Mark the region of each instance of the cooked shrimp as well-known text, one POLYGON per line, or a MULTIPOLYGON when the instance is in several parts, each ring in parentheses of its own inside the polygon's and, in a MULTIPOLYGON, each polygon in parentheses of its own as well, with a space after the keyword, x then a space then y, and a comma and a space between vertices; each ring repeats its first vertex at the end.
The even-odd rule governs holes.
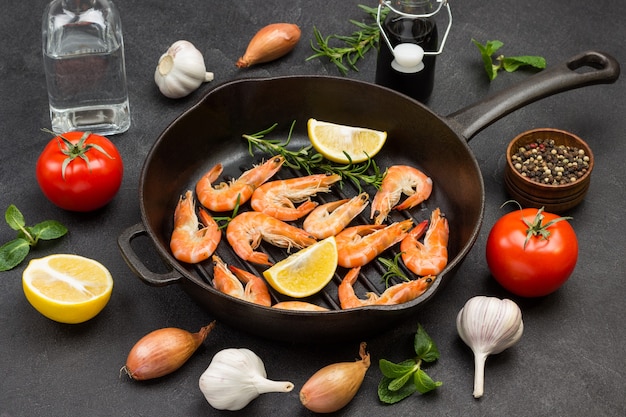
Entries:
POLYGON ((215 185, 213 184, 219 177, 223 170, 222 164, 217 164, 202 177, 196 184, 196 193, 201 204, 210 210, 218 212, 230 211, 234 209, 238 203, 241 205, 249 200, 255 189, 270 179, 281 167, 284 162, 283 156, 274 156, 263 164, 257 165, 245 172, 237 179, 233 179, 228 183, 224 182, 215 185))
POLYGON ((303 223, 303 229, 318 239, 323 239, 327 237, 336 235, 342 230, 358 215, 364 210, 368 203, 368 197, 367 193, 362 193, 350 199, 346 199, 330 202, 316 207, 306 218, 303 223))
POLYGON ((346 228, 335 237, 338 251, 338 264, 343 267, 348 268, 359 267, 364 265, 371 261, 377 256, 390 247, 404 239, 413 223, 411 219, 407 219, 387 226, 381 225, 359 225, 346 228))
POLYGON ((299 228, 295 227, 264 213, 252 211, 248 211, 239 214, 229 222, 226 232, 226 236, 231 246, 238 256, 244 260, 260 264, 268 265, 272 265, 268 258, 267 254, 255 251, 262 239, 275 246, 290 249, 292 248, 301 249, 315 243, 316 239, 307 232, 299 228))
POLYGON ((341 180, 341 176, 334 174, 329 175, 325 174, 319 174, 282 180, 278 180, 265 183, 254 191, 251 200, 251 206, 255 211, 262 212, 284 221, 291 221, 296 220, 310 213, 318 204, 310 200, 310 198, 320 192, 329 192, 332 184, 341 180), (296 207, 295 203, 302 203, 296 207))
POLYGON ((175 210, 174 217, 174 227, 170 241, 170 248, 175 258, 183 262, 192 263, 199 263, 209 258, 213 253, 217 247, 221 239, 221 233, 218 225, 206 210, 200 209, 199 213, 202 224, 201 229, 196 212, 192 192, 188 190, 185 194, 185 197, 181 196, 175 210))
POLYGON ((399 165, 389 167, 383 179, 380 190, 376 194, 372 203, 370 219, 374 219, 374 224, 382 224, 385 220, 392 209, 405 210, 414 207, 427 199, 430 195, 432 191, 432 179, 419 170, 409 166, 399 165), (400 204, 398 204, 403 193, 409 197, 400 204))
POLYGON ((424 244, 418 241, 426 229, 427 221, 423 222, 417 226, 405 237, 401 243, 402 259, 409 270, 418 275, 437 275, 444 269, 448 261, 448 252, 447 248, 449 233, 449 226, 446 218, 441 215, 439 207, 432 212, 429 226, 424 239, 424 244))
POLYGON ((221 292, 243 300, 269 307, 271 304, 271 298, 267 286, 263 280, 253 274, 235 267, 231 265, 227 266, 223 260, 215 254, 212 259, 214 263, 214 274, 213 283, 216 289, 221 292))
POLYGON ((274 308, 287 310, 308 311, 329 311, 327 308, 319 306, 315 304, 310 303, 301 301, 284 301, 276 304, 272 306, 274 308))
POLYGON ((361 299, 356 296, 353 286, 357 279, 361 267, 357 267, 350 270, 344 278, 338 288, 338 296, 340 303, 342 309, 346 309, 372 305, 391 305, 404 303, 413 300, 423 294, 430 286, 435 278, 430 276, 397 284, 388 288, 380 295, 370 292, 366 293, 366 299, 361 299))

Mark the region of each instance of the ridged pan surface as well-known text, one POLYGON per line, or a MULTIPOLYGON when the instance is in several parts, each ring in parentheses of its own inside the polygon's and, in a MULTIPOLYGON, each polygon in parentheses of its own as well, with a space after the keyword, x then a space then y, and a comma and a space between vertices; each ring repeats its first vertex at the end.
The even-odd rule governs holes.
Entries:
MULTIPOLYGON (((170 125, 157 140, 147 159, 142 175, 140 194, 143 221, 159 252, 182 276, 179 282, 192 297, 221 321, 249 332, 274 339, 293 341, 341 340, 367 336, 388 328, 396 321, 412 315, 427 301, 443 288, 474 243, 482 221, 484 198, 482 178, 476 161, 465 140, 448 127, 444 121, 417 102, 384 88, 365 83, 330 77, 300 76, 257 80, 240 80, 217 87, 170 125), (294 122, 289 149, 297 149, 309 145, 306 126, 308 118, 387 131, 388 139, 383 149, 374 159, 381 171, 392 165, 405 164, 419 168, 433 179, 433 191, 428 201, 408 211, 393 212, 389 221, 413 218, 416 223, 429 218, 432 210, 440 207, 450 224, 449 264, 426 293, 414 301, 394 306, 374 306, 341 311, 336 291, 346 269, 338 268, 335 277, 322 292, 305 300, 329 308, 329 312, 286 311, 258 306, 220 293, 212 287, 212 264, 210 260, 198 265, 184 264, 173 258, 169 250, 169 240, 173 226, 173 212, 178 199, 187 190, 194 190, 197 180, 218 162, 224 165, 223 179, 234 178, 271 155, 257 152, 252 157, 243 135, 259 132, 277 123, 275 130, 267 138, 286 139, 294 122)), ((364 298, 367 291, 381 293, 385 288, 382 278, 385 270, 376 260, 364 267, 355 288, 357 295, 364 298)), ((224 236, 216 252, 226 262, 261 275, 264 267, 244 262, 235 255, 224 236)), ((349 181, 345 181, 329 194, 321 194, 314 198, 319 203, 357 195, 358 189, 349 181)), ((275 263, 289 254, 263 242, 261 247, 275 263)), ((274 179, 307 175, 284 167, 274 179)), ((353 224, 370 222, 369 206, 353 224)), ((398 245, 381 255, 391 260, 399 250, 398 245)), ((272 291, 274 302, 289 299, 272 291)), ((372 199, 377 190, 364 186, 372 199)), ((249 202, 241 210, 249 210, 249 202)))

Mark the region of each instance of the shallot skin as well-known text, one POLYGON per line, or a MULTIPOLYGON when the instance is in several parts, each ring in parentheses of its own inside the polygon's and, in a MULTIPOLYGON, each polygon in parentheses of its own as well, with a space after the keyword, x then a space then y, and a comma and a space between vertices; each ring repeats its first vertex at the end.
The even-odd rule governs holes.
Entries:
POLYGON ((214 327, 216 322, 215 321, 202 328, 195 334, 182 329, 170 327, 156 330, 142 337, 132 348, 127 358, 126 365, 122 368, 132 379, 140 381, 152 379, 164 376, 177 370, 187 361, 203 342, 214 327))
POLYGON ((256 64, 269 62, 279 58, 287 54, 295 47, 299 40, 301 35, 301 30, 297 25, 289 23, 274 23, 266 26, 259 30, 253 37, 249 43, 243 56, 239 58, 235 65, 239 68, 246 68, 256 64))
POLYGON ((361 359, 354 362, 345 362, 332 364, 320 369, 314 374, 309 379, 302 388, 299 395, 301 402, 307 409, 317 413, 331 413, 339 410, 348 404, 354 397, 358 391, 364 379, 366 372, 370 365, 370 355, 365 351, 366 345, 364 341, 360 345, 360 355, 361 359))

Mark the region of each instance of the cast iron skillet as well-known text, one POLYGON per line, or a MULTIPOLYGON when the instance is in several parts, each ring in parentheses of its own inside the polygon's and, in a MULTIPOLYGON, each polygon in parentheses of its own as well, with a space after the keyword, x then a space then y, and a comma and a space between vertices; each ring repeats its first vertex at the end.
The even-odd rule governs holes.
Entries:
MULTIPOLYGON (((236 80, 216 87, 165 129, 150 151, 142 171, 139 190, 142 221, 123 232, 118 241, 123 256, 130 267, 145 283, 156 287, 179 283, 187 293, 220 321, 248 332, 271 339, 298 342, 343 340, 367 337, 389 328, 393 322, 414 314, 450 280, 476 240, 482 222, 485 194, 480 169, 466 142, 480 130, 519 107, 549 95, 586 85, 615 82, 619 75, 619 64, 610 56, 597 52, 587 52, 541 72, 515 87, 445 117, 440 117, 418 102, 380 86, 348 79, 323 76, 299 76, 236 80), (337 288, 345 271, 339 268, 336 276, 323 292, 307 300, 330 308, 329 312, 284 311, 255 305, 220 293, 211 286, 213 264, 209 261, 197 266, 184 264, 174 259, 169 250, 174 208, 180 195, 193 187, 201 175, 218 162, 224 164, 226 176, 237 177, 268 154, 249 155, 247 143, 241 135, 258 132, 278 122, 278 127, 267 138, 286 139, 291 123, 296 121, 290 145, 294 149, 308 145, 305 122, 311 117, 321 120, 388 131, 388 140, 382 152, 374 158, 382 169, 394 164, 410 164, 426 172, 434 181, 433 194, 424 204, 407 212, 393 214, 391 221, 411 217, 417 222, 427 218, 435 207, 440 207, 450 223, 449 264, 426 293, 414 301, 399 305, 342 310, 338 307, 337 288), (160 255, 172 269, 169 273, 155 273, 146 267, 130 243, 137 238, 148 235, 160 255)), ((356 289, 361 298, 367 290, 381 292, 384 288, 381 278, 384 271, 377 261, 363 268, 356 289)), ((242 263, 232 251, 224 238, 216 252, 227 262, 260 274, 261 270, 255 265, 242 263)), ((321 201, 355 195, 358 191, 347 182, 332 194, 319 196, 321 201)), ((279 260, 286 256, 285 251, 263 244, 271 259, 279 260)), ((279 179, 303 174, 282 169, 279 179)), ((370 215, 367 208, 359 222, 366 223, 370 215)), ((384 257, 392 258, 398 251, 390 250, 384 257)), ((284 300, 279 294, 273 293, 274 301, 284 300)), ((372 197, 376 190, 366 189, 372 197)))

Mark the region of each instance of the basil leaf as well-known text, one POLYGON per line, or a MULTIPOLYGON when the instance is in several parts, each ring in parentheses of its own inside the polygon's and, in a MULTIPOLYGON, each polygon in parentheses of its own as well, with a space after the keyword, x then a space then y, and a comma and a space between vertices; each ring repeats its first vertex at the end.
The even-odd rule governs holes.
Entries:
POLYGON ((512 72, 516 71, 519 67, 526 66, 531 66, 535 68, 542 69, 546 68, 546 61, 543 57, 537 56, 518 56, 516 57, 506 57, 502 59, 502 65, 504 69, 508 72, 512 72))
POLYGON ((32 232, 38 239, 45 240, 49 240, 56 239, 65 235, 69 231, 65 226, 58 222, 53 220, 48 220, 37 224, 31 228, 32 232))
POLYGON ((0 247, 0 271, 8 271, 21 263, 29 253, 30 249, 30 245, 28 241, 22 238, 18 238, 6 243, 0 247))
POLYGON ((402 387, 395 391, 390 391, 389 386, 392 380, 386 377, 383 377, 379 384, 378 389, 378 396, 381 402, 388 404, 393 404, 398 402, 414 394, 418 390, 414 384, 406 384, 402 387))
POLYGON ((416 362, 413 360, 407 360, 400 363, 396 364, 385 359, 381 359, 379 362, 379 367, 383 375, 393 379, 401 377, 407 373, 413 372, 416 368, 416 362))
POLYGON ((417 391, 418 391, 422 394, 429 392, 433 390, 442 385, 442 382, 434 382, 430 377, 430 376, 420 369, 414 375, 414 385, 417 391))
POLYGON ((11 204, 7 209, 5 213, 5 219, 8 225, 14 230, 19 230, 25 226, 25 220, 23 215, 15 205, 11 204))
POLYGON ((432 362, 436 360, 440 357, 440 354, 437 347, 434 342, 426 332, 420 323, 414 339, 414 348, 416 353, 419 358, 426 362, 432 362))

